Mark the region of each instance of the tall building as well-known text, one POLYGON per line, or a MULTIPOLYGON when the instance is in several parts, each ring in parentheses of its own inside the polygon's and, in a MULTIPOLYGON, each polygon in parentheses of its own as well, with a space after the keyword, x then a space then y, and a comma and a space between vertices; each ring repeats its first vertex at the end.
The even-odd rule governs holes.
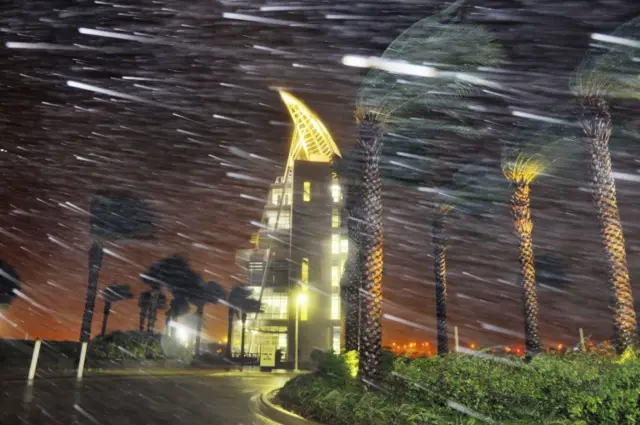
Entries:
MULTIPOLYGON (((261 343, 273 344, 282 350, 285 360, 292 361, 294 356, 296 316, 299 324, 299 357, 301 365, 309 364, 313 349, 340 351, 341 337, 339 284, 348 249, 348 241, 343 220, 343 200, 341 188, 330 164, 333 157, 341 155, 330 134, 320 119, 299 100, 287 92, 281 91, 280 95, 290 114, 294 129, 284 175, 278 177, 270 187, 260 227, 252 239, 253 248, 237 251, 236 262, 248 271, 248 287, 262 303, 262 313, 250 315, 246 325, 245 350, 248 354, 258 354, 261 343)), ((234 352, 240 352, 240 326, 235 326, 232 344, 234 352)))

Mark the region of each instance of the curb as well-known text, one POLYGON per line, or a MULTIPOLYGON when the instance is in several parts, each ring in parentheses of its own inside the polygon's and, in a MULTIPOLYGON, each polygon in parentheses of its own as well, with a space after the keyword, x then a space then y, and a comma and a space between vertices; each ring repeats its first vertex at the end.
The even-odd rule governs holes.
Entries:
POLYGON ((283 425, 324 425, 317 422, 306 419, 298 415, 288 411, 272 403, 269 399, 275 395, 280 390, 274 390, 268 393, 262 393, 258 399, 260 412, 266 416, 266 417, 283 425))

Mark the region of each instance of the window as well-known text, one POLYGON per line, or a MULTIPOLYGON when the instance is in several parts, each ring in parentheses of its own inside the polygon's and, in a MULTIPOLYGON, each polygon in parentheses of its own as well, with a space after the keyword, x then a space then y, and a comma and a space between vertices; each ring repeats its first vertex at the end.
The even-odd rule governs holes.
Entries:
POLYGON ((333 208, 332 211, 332 228, 337 228, 341 226, 341 220, 340 209, 338 208, 333 208))
POLYGON ((339 185, 335 183, 331 185, 331 195, 334 203, 338 202, 342 199, 341 188, 339 185))
POLYGON ((305 181, 303 184, 303 201, 306 202, 310 202, 311 200, 311 182, 309 181, 305 181))
POLYGON ((331 276, 331 283, 332 287, 336 287, 340 286, 341 273, 340 266, 336 265, 334 265, 333 267, 332 265, 331 276))
POLYGON ((282 190, 278 189, 273 189, 271 193, 271 204, 275 205, 279 205, 281 196, 282 196, 282 190))
POLYGON ((340 243, 340 249, 342 253, 347 253, 348 251, 348 240, 347 238, 343 238, 340 243))
POLYGON ((340 318, 340 295, 338 294, 332 294, 331 311, 331 320, 339 320, 340 318))
POLYGON ((290 210, 281 210, 278 215, 278 211, 272 211, 265 211, 264 224, 269 230, 274 230, 276 227, 276 219, 277 221, 277 229, 282 230, 290 229, 291 214, 290 210))
POLYGON ((274 292, 272 288, 265 288, 262 295, 261 308, 262 312, 258 315, 262 319, 275 319, 284 320, 288 318, 288 294, 278 292, 274 292))
POLYGON ((340 235, 338 234, 332 234, 332 253, 336 254, 340 253, 340 235))
POLYGON ((304 283, 308 283, 309 281, 309 259, 305 257, 305 258, 302 259, 301 266, 301 275, 300 280, 304 283))
POLYGON ((341 347, 341 337, 340 328, 338 325, 337 327, 333 327, 333 331, 332 346, 334 353, 340 353, 341 347))

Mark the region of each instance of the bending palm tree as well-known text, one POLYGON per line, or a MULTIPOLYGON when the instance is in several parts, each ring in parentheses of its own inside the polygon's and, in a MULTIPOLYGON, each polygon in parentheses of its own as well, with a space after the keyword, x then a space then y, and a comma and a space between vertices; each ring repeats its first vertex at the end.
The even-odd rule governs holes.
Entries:
POLYGON ((204 310, 205 304, 217 304, 220 300, 224 300, 226 298, 226 294, 224 288, 216 282, 210 281, 205 283, 201 284, 196 294, 192 294, 191 298, 193 303, 197 305, 197 312, 198 320, 195 345, 195 351, 196 355, 200 355, 201 334, 203 323, 204 310))
POLYGON ((155 218, 147 203, 127 191, 115 191, 102 191, 96 194, 91 203, 90 210, 90 232, 92 239, 92 245, 89 252, 89 273, 85 304, 80 333, 80 341, 85 342, 90 340, 96 296, 98 291, 98 280, 104 254, 103 245, 105 240, 138 239, 145 239, 150 238, 155 230, 155 218))
POLYGON ((514 160, 508 160, 503 163, 503 173, 506 179, 512 184, 511 211, 517 233, 519 237, 519 246, 520 278, 523 289, 523 299, 525 326, 525 345, 528 356, 535 356, 541 349, 541 344, 538 320, 538 307, 532 239, 533 224, 531 218, 530 195, 530 184, 540 175, 544 168, 542 161, 534 156, 527 157, 521 154, 514 160))
POLYGON ((112 306, 112 303, 120 301, 128 300, 134 298, 129 285, 119 285, 113 284, 106 288, 103 292, 104 303, 103 318, 102 328, 101 335, 104 336, 106 335, 107 325, 112 306))
MULTIPOLYGON (((614 341, 617 352, 622 353, 634 343, 637 329, 636 317, 626 256, 625 241, 618 207, 615 183, 613 175, 609 143, 613 127, 607 97, 637 97, 638 90, 637 79, 628 75, 638 73, 638 65, 635 58, 634 48, 616 45, 605 54, 597 54, 585 59, 572 86, 572 90, 577 97, 578 105, 577 113, 589 152, 589 169, 593 200, 596 207, 600 233, 605 255, 612 307, 614 314, 614 341)), ((615 35, 635 39, 640 33, 638 26, 640 19, 636 19, 617 30, 615 35)))
POLYGON ((138 301, 138 305, 140 309, 139 318, 139 332, 144 332, 145 328, 145 323, 147 318, 149 314, 151 295, 151 291, 147 291, 140 294, 138 301))
POLYGON ((232 347, 233 325, 233 321, 241 307, 245 299, 250 298, 252 293, 243 286, 234 286, 230 291, 227 302, 228 306, 228 333, 227 340, 226 357, 231 360, 232 356, 232 347))

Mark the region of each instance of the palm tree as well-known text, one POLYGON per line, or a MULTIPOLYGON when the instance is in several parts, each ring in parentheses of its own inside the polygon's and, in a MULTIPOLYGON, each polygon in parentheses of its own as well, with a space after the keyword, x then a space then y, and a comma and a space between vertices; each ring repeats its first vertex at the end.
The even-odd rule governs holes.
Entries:
POLYGON ((261 306, 260 301, 252 298, 245 298, 242 302, 240 306, 241 324, 242 324, 241 335, 241 365, 244 366, 245 360, 245 334, 246 322, 248 314, 256 314, 261 312, 261 306))
MULTIPOLYGON (((629 97, 638 98, 638 79, 633 76, 638 73, 636 48, 615 44, 605 53, 595 52, 588 54, 577 73, 571 88, 577 99, 578 107, 577 113, 584 135, 583 139, 589 150, 589 168, 593 199, 596 207, 602 243, 607 263, 608 280, 614 316, 614 342, 617 352, 621 354, 634 343, 635 339, 637 323, 626 256, 625 241, 618 207, 615 183, 613 175, 609 143, 613 128, 608 98, 613 97, 629 97)), ((614 32, 615 36, 636 40, 640 34, 639 28, 640 18, 636 18, 614 32)))
POLYGON ((16 295, 15 291, 20 289, 21 283, 17 270, 0 258, 0 306, 7 306, 11 304, 16 295))
POLYGON ((226 292, 221 285, 214 281, 209 281, 204 283, 199 287, 199 291, 191 296, 192 301, 197 307, 198 324, 197 329, 195 347, 196 356, 200 354, 201 335, 203 323, 204 310, 205 304, 216 304, 221 300, 226 299, 226 292))
POLYGON ((178 318, 188 313, 189 311, 189 301, 187 297, 183 294, 178 294, 173 297, 170 303, 169 308, 165 316, 165 334, 170 337, 174 334, 172 329, 170 325, 172 321, 177 321, 178 318))
POLYGON ((435 281, 436 303, 437 337, 437 347, 439 355, 444 355, 448 353, 447 310, 447 288, 446 265, 446 218, 452 207, 445 202, 436 204, 435 216, 432 229, 433 235, 432 239, 434 247, 434 263, 435 281))
POLYGON ((155 324, 157 307, 155 307, 160 302, 161 290, 164 286, 172 293, 173 297, 183 298, 188 300, 190 292, 197 290, 201 278, 191 267, 188 260, 185 257, 175 254, 164 258, 151 265, 145 272, 140 275, 143 282, 151 287, 151 295, 149 321, 148 330, 153 331, 155 324))
POLYGON ((381 137, 381 127, 374 115, 365 114, 359 123, 357 149, 363 159, 362 170, 362 194, 361 199, 363 228, 359 237, 363 275, 362 279, 361 316, 360 320, 361 326, 359 351, 360 355, 359 368, 361 379, 367 382, 376 382, 380 377, 381 370, 380 366, 382 351, 382 280, 383 264, 382 199, 382 184, 380 174, 380 161, 382 144, 381 137))
POLYGON ((144 332, 145 328, 145 322, 148 317, 147 328, 147 332, 153 334, 155 330, 155 323, 157 315, 157 311, 167 308, 167 298, 162 292, 158 291, 155 303, 152 303, 153 294, 153 290, 149 291, 145 291, 140 295, 138 305, 140 308, 140 319, 139 328, 140 332, 144 332))
POLYGON ((101 335, 105 336, 106 334, 108 318, 111 311, 112 303, 120 301, 128 300, 134 298, 129 285, 124 284, 120 285, 112 284, 103 291, 102 295, 105 303, 103 313, 103 319, 101 335))
MULTIPOLYGON (((467 72, 481 66, 494 66, 502 62, 502 53, 489 34, 478 26, 459 24, 461 7, 460 0, 435 18, 427 18, 417 22, 395 39, 385 51, 381 59, 371 62, 372 67, 360 87, 357 102, 357 115, 359 119, 357 151, 362 160, 360 204, 362 208, 363 229, 361 239, 361 247, 363 258, 363 304, 361 321, 360 364, 360 376, 365 381, 375 381, 380 377, 381 333, 380 318, 382 298, 382 230, 380 189, 381 127, 383 123, 387 134, 393 134, 408 121, 408 113, 418 107, 427 108, 431 111, 449 111, 455 104, 450 100, 468 90, 472 80, 467 72), (421 66, 425 63, 447 64, 446 71, 424 66, 417 72, 410 72, 406 64, 421 66), (402 78, 398 77, 397 73, 403 73, 402 78)), ((415 175, 408 178, 396 177, 394 172, 390 172, 391 180, 416 183, 415 175)), ((398 151, 398 147, 390 146, 393 151, 398 151)), ((388 167, 396 172, 398 167, 388 167)))
POLYGON ((149 314, 151 298, 151 291, 146 291, 141 293, 138 299, 138 305, 140 309, 139 318, 139 331, 142 333, 145 329, 145 323, 147 318, 149 314))
MULTIPOLYGON (((231 289, 227 300, 228 308, 228 330, 226 354, 227 358, 232 359, 232 344, 233 326, 233 322, 245 299, 251 298, 251 292, 246 287, 237 285, 231 289)), ((244 335, 243 331, 242 335, 244 335)))
POLYGON ((503 163, 503 174, 512 185, 511 209, 516 231, 519 237, 519 248, 520 278, 523 289, 523 299, 525 326, 525 345, 528 358, 540 352, 542 346, 540 336, 538 320, 538 307, 532 235, 533 225, 531 218, 530 193, 530 184, 544 171, 545 165, 540 156, 531 156, 520 154, 514 159, 506 159, 503 163))
POLYGON ((155 230, 155 218, 148 204, 131 193, 124 191, 109 190, 98 192, 93 198, 90 208, 90 233, 93 241, 89 253, 89 274, 85 305, 80 333, 80 341, 85 342, 90 340, 92 323, 98 286, 98 280, 103 258, 103 245, 105 240, 138 239, 146 239, 151 237, 155 230))

